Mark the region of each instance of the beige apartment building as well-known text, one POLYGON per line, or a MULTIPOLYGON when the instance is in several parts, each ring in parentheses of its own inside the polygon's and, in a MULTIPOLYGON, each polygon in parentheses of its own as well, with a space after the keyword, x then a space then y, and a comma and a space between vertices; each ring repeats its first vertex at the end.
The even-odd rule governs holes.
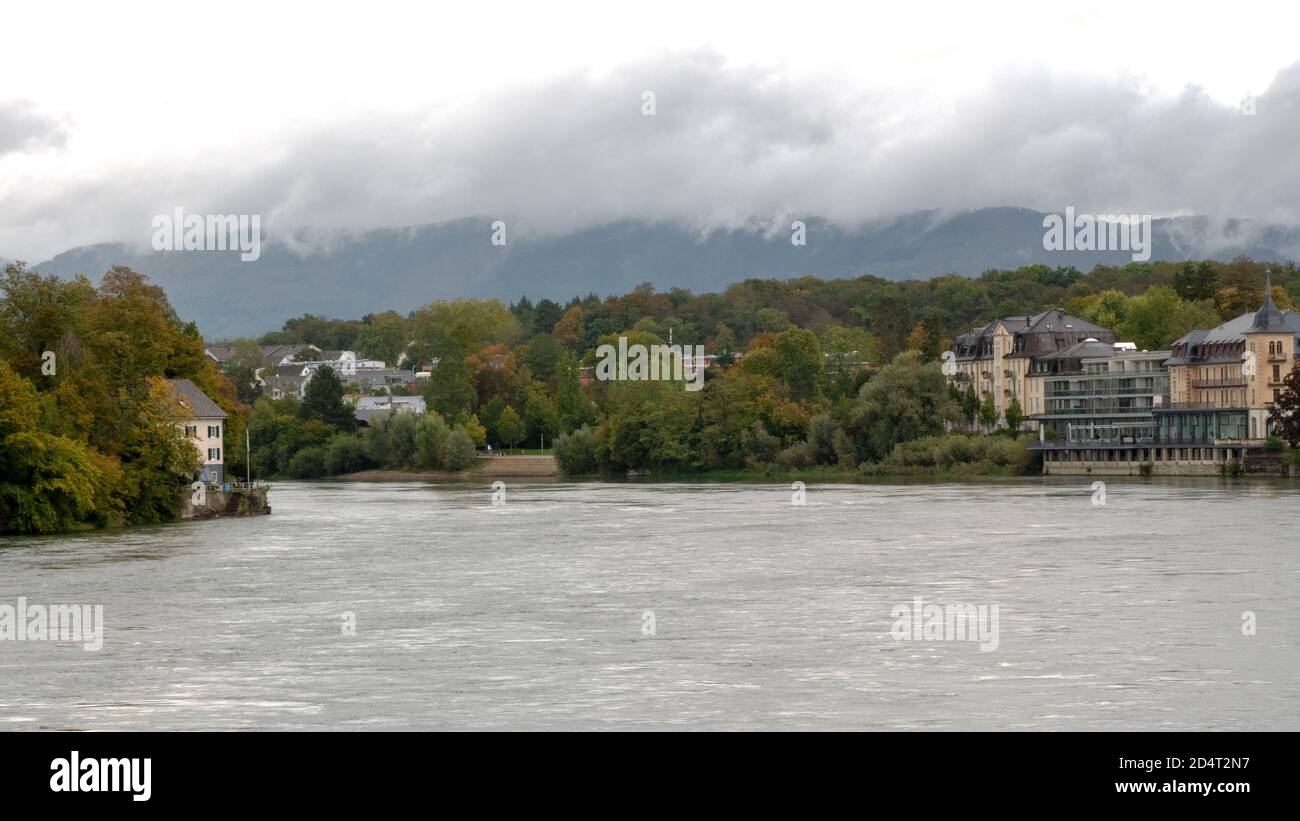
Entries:
POLYGON ((1169 372, 1170 404, 1160 421, 1169 441, 1202 444, 1242 443, 1263 440, 1271 431, 1270 413, 1282 390, 1284 380, 1295 364, 1300 346, 1300 314, 1278 309, 1273 299, 1271 276, 1267 276, 1263 306, 1208 330, 1196 330, 1174 342, 1166 367, 1169 372))
MULTIPOLYGON (((1068 314, 1058 307, 1035 315, 1004 317, 956 338, 954 348, 956 373, 948 377, 962 390, 971 385, 980 399, 991 396, 999 418, 1004 423, 1006 410, 1014 397, 1018 402, 1025 417, 1045 413, 1043 379, 1031 367, 1037 357, 1047 356, 1087 341, 1113 344, 1117 338, 1115 332, 1068 314)), ((1022 428, 1033 429, 1038 423, 1031 420, 1022 424, 1022 428)))
MULTIPOLYGON (((1300 349, 1300 315, 1275 307, 1269 276, 1262 306, 1208 330, 1195 330, 1174 342, 1169 352, 1111 353, 1098 349, 1061 369, 1061 374, 1045 377, 1048 411, 1042 416, 1039 440, 1029 446, 1043 451, 1043 473, 1119 475, 1216 475, 1234 462, 1248 467, 1262 457, 1262 447, 1271 430, 1271 412, 1300 349)), ((1049 365, 1052 357, 1043 357, 1035 365, 1049 365)))

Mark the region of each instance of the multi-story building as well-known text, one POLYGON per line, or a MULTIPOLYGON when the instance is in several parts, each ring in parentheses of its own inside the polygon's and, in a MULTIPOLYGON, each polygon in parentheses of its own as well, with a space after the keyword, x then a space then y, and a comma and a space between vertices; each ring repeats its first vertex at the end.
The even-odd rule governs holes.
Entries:
POLYGON ((1015 316, 994 320, 983 327, 957 337, 954 343, 956 373, 950 377, 960 388, 973 387, 979 399, 991 396, 999 419, 1005 419, 1005 413, 1013 398, 1018 401, 1022 413, 1027 417, 1042 413, 1045 407, 1041 381, 1033 372, 1032 364, 1037 358, 1053 354, 1089 340, 1111 344, 1117 339, 1114 332, 1065 313, 1062 309, 1057 308, 1029 316, 1015 316))
POLYGON ((184 417, 176 422, 191 440, 200 454, 203 466, 199 478, 206 482, 221 484, 224 480, 224 457, 223 446, 227 413, 189 379, 174 379, 167 382, 183 409, 184 417))
POLYGON ((1271 432, 1270 412, 1300 351, 1300 315, 1276 308, 1268 278, 1263 306, 1208 330, 1195 330, 1174 342, 1169 352, 1117 353, 1108 357, 1081 357, 1077 366, 1067 361, 1059 373, 1043 376, 1048 412, 1037 418, 1042 427, 1037 447, 1043 451, 1045 473, 1125 473, 1216 474, 1230 461, 1244 462, 1271 432), (1090 378, 1089 370, 1107 375, 1101 382, 1090 378), (1159 366, 1167 378, 1151 370, 1163 356, 1159 366), (1071 395, 1076 391, 1089 392, 1079 398, 1071 395))
POLYGON ((1170 351, 1138 351, 1129 343, 1105 343, 1089 340, 1035 360, 1032 375, 1041 381, 1045 409, 1033 419, 1039 423, 1039 441, 1030 445, 1044 452, 1044 472, 1087 472, 1098 463, 1120 462, 1128 464, 1149 462, 1155 439, 1155 411, 1169 402, 1168 376, 1163 365, 1170 351))
POLYGON ((1271 278, 1267 277, 1263 304, 1258 311, 1245 313, 1210 330, 1195 330, 1175 342, 1168 361, 1171 402, 1157 414, 1157 435, 1159 443, 1176 452, 1181 460, 1215 463, 1242 456, 1241 449, 1258 446, 1271 432, 1271 409, 1280 396, 1284 379, 1300 357, 1300 314, 1278 309, 1273 299, 1271 278))

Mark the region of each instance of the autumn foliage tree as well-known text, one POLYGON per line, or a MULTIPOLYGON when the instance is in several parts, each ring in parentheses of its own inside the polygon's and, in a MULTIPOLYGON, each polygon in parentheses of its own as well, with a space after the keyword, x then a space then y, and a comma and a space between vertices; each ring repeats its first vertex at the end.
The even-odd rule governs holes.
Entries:
POLYGON ((1283 388, 1271 411, 1271 417, 1274 433, 1287 442, 1292 448, 1300 448, 1300 363, 1297 363, 1284 379, 1283 388))
POLYGON ((166 379, 189 378, 228 412, 227 437, 243 436, 243 410, 234 387, 206 354, 196 327, 180 322, 161 289, 127 267, 115 267, 104 275, 98 289, 82 276, 69 281, 38 274, 17 263, 6 266, 0 281, 0 531, 43 533, 122 522, 162 522, 177 516, 181 490, 197 468, 200 456, 181 428, 181 415, 166 379))

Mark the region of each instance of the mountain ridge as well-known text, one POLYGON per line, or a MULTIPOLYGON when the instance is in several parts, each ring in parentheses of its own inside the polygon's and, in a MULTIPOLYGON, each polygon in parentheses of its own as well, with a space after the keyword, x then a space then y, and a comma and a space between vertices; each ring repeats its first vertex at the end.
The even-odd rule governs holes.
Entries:
MULTIPOLYGON (((1013 268, 1036 263, 1090 270, 1098 264, 1123 265, 1132 259, 1129 251, 1044 251, 1043 211, 998 206, 950 214, 933 211, 916 212, 845 228, 820 219, 807 218, 807 245, 792 245, 789 231, 770 233, 759 228, 719 229, 703 233, 675 223, 616 222, 554 236, 509 235, 506 246, 491 245, 491 220, 467 218, 448 222, 329 235, 318 249, 303 254, 269 234, 258 262, 240 263, 238 252, 142 252, 119 242, 81 246, 32 266, 34 270, 64 277, 83 274, 95 280, 113 265, 127 265, 162 285, 180 316, 194 320, 209 339, 259 335, 302 313, 351 318, 391 309, 404 313, 435 300, 468 297, 514 300, 524 296, 565 301, 576 295, 626 293, 645 281, 662 290, 677 286, 697 292, 717 291, 746 278, 853 277, 870 274, 892 279, 915 279, 951 273, 973 276, 991 268, 1013 268)), ((1300 258, 1300 227, 1193 216, 1152 220, 1152 260, 1231 259, 1242 255, 1266 261, 1300 258)))

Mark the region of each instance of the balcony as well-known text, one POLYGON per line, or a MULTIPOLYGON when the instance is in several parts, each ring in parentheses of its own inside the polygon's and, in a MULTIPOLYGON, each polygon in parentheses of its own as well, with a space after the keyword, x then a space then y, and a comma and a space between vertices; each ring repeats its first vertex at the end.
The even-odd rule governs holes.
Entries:
POLYGON ((1243 377, 1238 378, 1214 378, 1199 380, 1193 378, 1190 382, 1192 389, 1245 388, 1248 381, 1243 377))
POLYGON ((1285 362, 1289 359, 1285 353, 1272 353, 1267 355, 1267 361, 1272 363, 1274 362, 1278 363, 1285 362))
POLYGON ((1045 396, 1049 399, 1056 398, 1103 398, 1111 396, 1167 396, 1168 392, 1161 386, 1159 387, 1129 388, 1100 388, 1052 391, 1045 396))
POLYGON ((1154 408, 1154 412, 1201 411, 1213 411, 1217 410, 1232 411, 1243 411, 1248 409, 1244 403, 1231 403, 1221 405, 1216 402, 1171 402, 1164 406, 1158 406, 1154 408))

